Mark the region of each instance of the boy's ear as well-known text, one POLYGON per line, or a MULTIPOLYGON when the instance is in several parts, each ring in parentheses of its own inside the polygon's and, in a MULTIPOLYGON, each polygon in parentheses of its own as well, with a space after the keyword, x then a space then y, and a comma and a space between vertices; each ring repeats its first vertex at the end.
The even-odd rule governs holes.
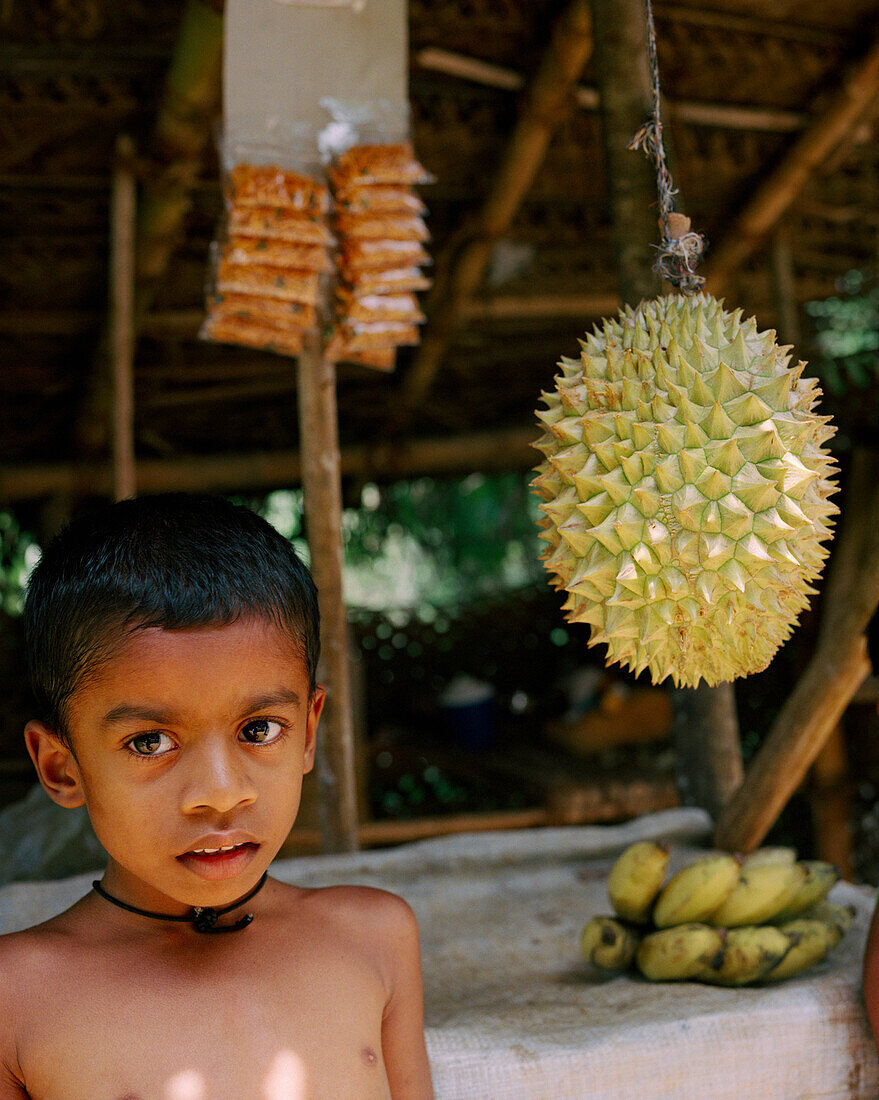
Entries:
POLYGON ((32 720, 27 725, 24 732, 26 745, 42 785, 54 802, 66 808, 75 808, 86 804, 80 771, 72 750, 59 739, 56 733, 40 721, 32 720))
POLYGON ((311 694, 308 709, 304 757, 304 773, 310 772, 314 765, 317 728, 325 701, 326 692, 323 686, 317 685, 311 694))

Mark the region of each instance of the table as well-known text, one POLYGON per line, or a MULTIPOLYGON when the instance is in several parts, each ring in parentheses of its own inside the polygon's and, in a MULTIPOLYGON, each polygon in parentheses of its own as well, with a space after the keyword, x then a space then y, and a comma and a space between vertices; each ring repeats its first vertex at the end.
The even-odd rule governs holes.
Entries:
MULTIPOLYGON (((389 850, 278 861, 272 872, 282 880, 315 886, 343 882, 385 887, 407 898, 419 917, 425 978, 426 1036, 438 1100, 831 1100, 874 1100, 879 1094, 879 1064, 860 995, 860 965, 874 891, 840 882, 831 898, 857 908, 854 927, 827 961, 800 978, 764 988, 722 989, 689 983, 653 985, 636 976, 600 976, 579 960, 579 929, 592 914, 609 911, 604 883, 615 854, 634 839, 664 837, 672 841, 674 865, 698 855, 710 837, 711 821, 700 810, 677 809, 646 816, 623 825, 536 829, 437 838, 389 850)), ((55 882, 10 884, 0 889, 0 932, 23 926, 61 910, 89 887, 90 875, 55 882)))

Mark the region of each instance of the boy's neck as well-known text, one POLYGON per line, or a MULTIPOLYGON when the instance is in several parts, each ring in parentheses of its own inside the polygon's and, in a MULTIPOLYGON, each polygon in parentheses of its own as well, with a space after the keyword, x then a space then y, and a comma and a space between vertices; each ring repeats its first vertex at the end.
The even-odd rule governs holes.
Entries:
POLYGON ((218 925, 219 918, 239 908, 256 895, 265 884, 269 872, 265 871, 255 886, 244 896, 231 904, 218 909, 211 907, 195 906, 185 915, 169 915, 137 907, 125 902, 109 893, 97 879, 92 883, 94 891, 111 904, 134 914, 156 920, 168 922, 191 923, 194 930, 200 933, 218 933, 244 930, 254 919, 253 913, 246 913, 238 920, 229 924, 218 925))

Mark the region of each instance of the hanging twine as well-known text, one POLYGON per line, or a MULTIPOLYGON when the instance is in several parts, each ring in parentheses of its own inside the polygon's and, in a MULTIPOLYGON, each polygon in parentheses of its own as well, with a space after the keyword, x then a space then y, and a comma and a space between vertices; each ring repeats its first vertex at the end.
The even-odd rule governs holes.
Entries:
POLYGON ((660 217, 661 242, 654 269, 659 276, 684 293, 691 293, 701 288, 705 280, 694 272, 705 246, 703 235, 690 230, 690 218, 674 211, 674 197, 676 193, 668 167, 662 137, 658 59, 651 0, 645 0, 648 56, 652 80, 653 100, 653 115, 632 137, 627 146, 630 150, 641 150, 653 161, 656 172, 660 217))

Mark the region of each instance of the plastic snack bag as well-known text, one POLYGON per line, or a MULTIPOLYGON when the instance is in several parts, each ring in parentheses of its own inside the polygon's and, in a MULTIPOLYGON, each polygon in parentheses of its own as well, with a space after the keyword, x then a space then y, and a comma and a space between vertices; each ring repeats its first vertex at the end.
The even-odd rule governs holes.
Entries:
POLYGON ((207 314, 199 334, 203 339, 243 345, 290 355, 300 354, 306 333, 318 327, 321 308, 329 299, 328 275, 335 267, 329 250, 336 243, 327 221, 331 202, 313 133, 303 126, 267 129, 260 123, 244 125, 240 133, 227 131, 219 141, 227 213, 212 249, 212 276, 206 300, 207 314))
POLYGON ((394 348, 419 342, 417 325, 425 319, 412 292, 429 287, 430 281, 420 270, 431 259, 423 244, 430 237, 423 219, 424 206, 412 187, 434 180, 416 158, 407 134, 388 120, 381 104, 344 104, 334 100, 322 100, 333 120, 321 135, 320 144, 329 164, 327 172, 335 205, 334 226, 339 242, 337 257, 339 281, 336 290, 336 324, 325 350, 329 357, 384 369, 394 348), (381 366, 371 357, 382 352, 381 366))

